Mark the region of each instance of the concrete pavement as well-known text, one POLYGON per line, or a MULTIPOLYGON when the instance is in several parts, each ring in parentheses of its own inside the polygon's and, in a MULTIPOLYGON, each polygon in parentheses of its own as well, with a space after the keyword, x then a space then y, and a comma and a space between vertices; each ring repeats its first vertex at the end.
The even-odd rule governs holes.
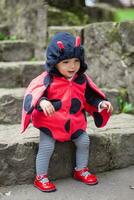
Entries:
POLYGON ((133 200, 134 198, 134 190, 133 188, 131 190, 130 186, 132 187, 134 186, 134 166, 130 166, 130 167, 122 169, 105 172, 98 174, 97 173, 99 180, 99 184, 94 186, 89 186, 82 183, 74 180, 72 178, 64 179, 60 179, 53 182, 56 184, 58 190, 56 192, 50 193, 44 193, 40 191, 31 185, 21 185, 5 187, 1 187, 0 190, 0 199, 3 200, 57 200, 133 200))

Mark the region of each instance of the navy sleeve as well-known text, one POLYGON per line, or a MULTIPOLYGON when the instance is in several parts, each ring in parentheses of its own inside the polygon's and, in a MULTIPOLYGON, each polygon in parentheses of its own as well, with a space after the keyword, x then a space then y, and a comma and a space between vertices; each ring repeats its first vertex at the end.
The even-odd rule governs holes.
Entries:
POLYGON ((101 98, 100 97, 87 83, 86 85, 85 95, 86 101, 87 103, 96 107, 97 109, 99 104, 99 103, 105 99, 101 98))

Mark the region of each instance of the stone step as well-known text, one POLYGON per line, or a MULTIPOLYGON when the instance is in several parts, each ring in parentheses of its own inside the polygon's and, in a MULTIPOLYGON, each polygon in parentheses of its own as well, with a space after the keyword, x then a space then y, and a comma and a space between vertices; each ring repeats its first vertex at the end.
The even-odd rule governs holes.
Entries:
POLYGON ((76 36, 80 36, 82 40, 83 36, 83 30, 85 26, 49 26, 48 29, 48 38, 50 39, 58 32, 68 32, 76 36))
POLYGON ((0 62, 0 88, 6 88, 21 87, 25 87, 29 84, 31 80, 41 73, 44 69, 44 61, 24 61, 22 62, 0 62))
POLYGON ((0 25, 0 40, 2 40, 6 37, 4 36, 9 36, 10 35, 9 28, 8 26, 4 25, 0 25))
MULTIPOLYGON (((134 116, 126 114, 121 114, 119 115, 113 115, 105 128, 98 129, 94 126, 93 122, 89 117, 87 131, 89 134, 91 142, 90 155, 90 159, 89 166, 92 172, 97 172, 108 171, 108 170, 126 167, 134 164, 134 116)), ((25 134, 20 134, 20 125, 0 125, 0 185, 7 185, 32 183, 35 175, 35 158, 37 151, 38 147, 39 135, 38 130, 32 127, 29 127, 25 134)), ((57 142, 56 147, 54 153, 50 162, 49 171, 49 175, 51 179, 56 179, 71 176, 75 161, 75 147, 73 143, 69 142, 61 143, 57 142)))
MULTIPOLYGON (((0 88, 0 124, 13 124, 20 123, 21 121, 21 117, 22 105, 25 88, 16 88, 12 89, 0 88)), ((114 108, 114 113, 118 113, 119 112, 119 108, 117 103, 116 100, 116 99, 119 94, 119 92, 118 91, 114 89, 108 90, 105 89, 105 92, 107 96, 110 100, 111 101, 114 108)))
POLYGON ((10 89, 1 88, 0 91, 0 124, 4 123, 5 124, 11 123, 10 124, 20 123, 21 115, 22 105, 22 101, 25 89, 24 88, 20 88, 10 89))
POLYGON ((34 56, 34 48, 32 44, 26 41, 22 40, 14 40, 16 41, 8 40, 2 40, 4 41, 0 41, 0 61, 8 62, 11 61, 11 62, 14 61, 24 61, 28 60, 28 61, 32 59, 34 56))

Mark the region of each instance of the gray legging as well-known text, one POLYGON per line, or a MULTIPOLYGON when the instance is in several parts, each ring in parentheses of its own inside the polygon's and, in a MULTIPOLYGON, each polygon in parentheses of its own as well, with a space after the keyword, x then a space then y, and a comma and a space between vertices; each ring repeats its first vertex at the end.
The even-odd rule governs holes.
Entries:
MULTIPOLYGON (((55 140, 51 137, 47 135, 41 131, 40 132, 40 138, 39 147, 36 159, 36 174, 38 175, 47 174, 49 165, 49 162, 55 147, 55 140)), ((81 134, 78 138, 73 140, 76 146, 76 169, 82 169, 85 167, 87 167, 89 155, 89 146, 90 142, 89 137, 86 133, 81 134)))

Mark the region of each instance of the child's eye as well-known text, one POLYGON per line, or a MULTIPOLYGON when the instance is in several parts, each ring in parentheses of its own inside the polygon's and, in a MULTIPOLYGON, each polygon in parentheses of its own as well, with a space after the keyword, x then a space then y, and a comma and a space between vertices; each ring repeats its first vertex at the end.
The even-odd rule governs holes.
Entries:
POLYGON ((78 59, 76 59, 75 62, 80 62, 80 60, 78 59))
POLYGON ((68 63, 70 62, 68 61, 63 61, 63 63, 67 64, 68 63))

